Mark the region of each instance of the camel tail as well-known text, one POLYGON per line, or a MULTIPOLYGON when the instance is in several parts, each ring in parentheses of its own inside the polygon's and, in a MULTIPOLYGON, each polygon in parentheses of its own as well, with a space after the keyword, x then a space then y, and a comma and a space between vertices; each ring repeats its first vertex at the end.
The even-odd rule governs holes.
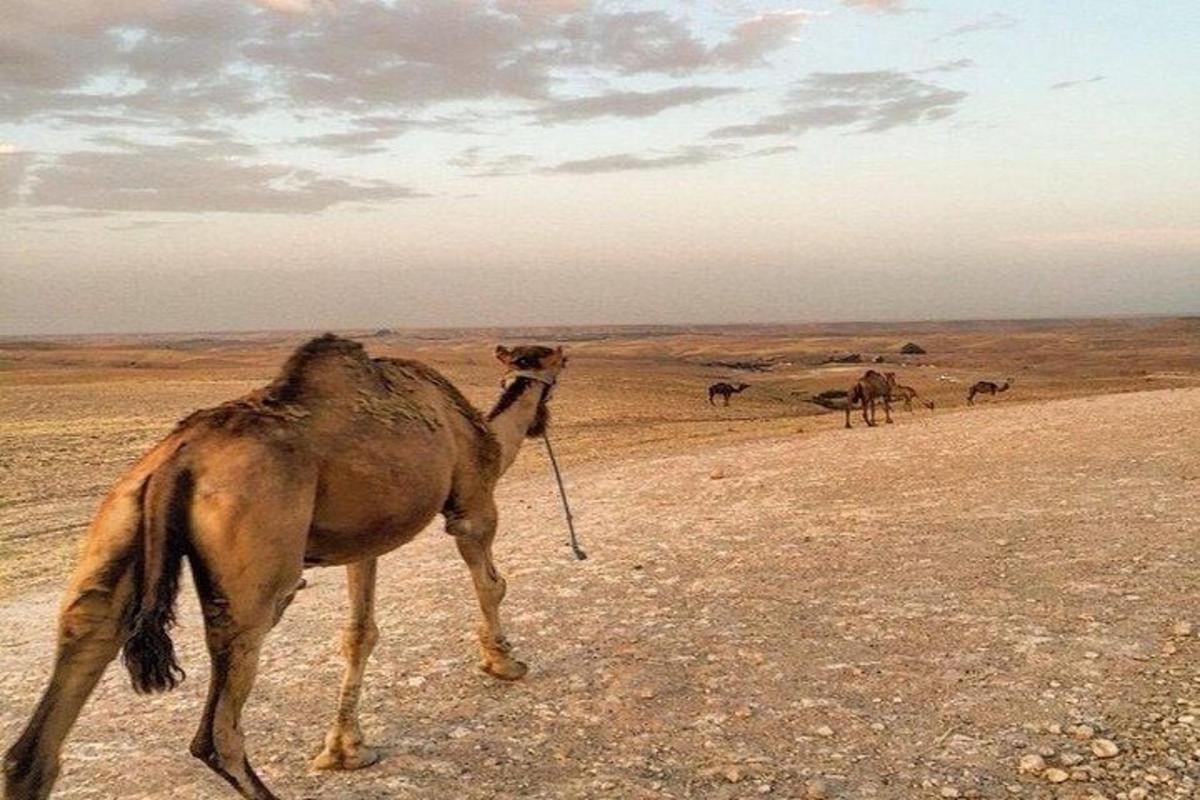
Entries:
POLYGON ((143 498, 140 552, 135 562, 135 580, 134 597, 127 612, 131 634, 124 647, 123 660, 130 673, 134 689, 142 694, 168 691, 176 687, 186 675, 177 663, 170 631, 175 622, 175 606, 182 563, 189 541, 189 518, 193 481, 192 473, 172 459, 148 479, 143 498))

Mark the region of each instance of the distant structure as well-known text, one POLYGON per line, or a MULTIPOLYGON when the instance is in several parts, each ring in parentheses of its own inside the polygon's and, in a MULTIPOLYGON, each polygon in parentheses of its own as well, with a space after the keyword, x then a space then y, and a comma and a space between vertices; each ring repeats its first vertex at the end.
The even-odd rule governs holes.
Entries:
POLYGON ((977 395, 986 394, 994 396, 998 393, 1002 393, 1008 390, 1014 382, 1010 376, 1001 386, 991 381, 981 381, 977 382, 970 387, 967 400, 969 405, 974 405, 974 399, 977 395))
POLYGON ((723 382, 719 382, 708 386, 708 403, 715 405, 714 396, 722 396, 724 401, 724 406, 728 406, 730 398, 733 394, 738 394, 750 387, 750 384, 740 383, 735 386, 731 384, 723 382))
POLYGON ((910 342, 901 347, 900 352, 901 354, 910 355, 919 355, 926 354, 927 351, 916 343, 910 342))

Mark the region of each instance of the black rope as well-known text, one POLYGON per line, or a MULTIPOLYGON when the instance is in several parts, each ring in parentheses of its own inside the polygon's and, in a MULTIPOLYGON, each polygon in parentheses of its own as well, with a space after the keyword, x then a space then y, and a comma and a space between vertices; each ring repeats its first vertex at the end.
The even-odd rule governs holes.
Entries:
POLYGON ((576 559, 580 561, 587 559, 587 555, 579 546, 573 522, 573 517, 568 502, 563 482, 557 461, 549 439, 548 432, 543 430, 543 439, 558 486, 570 537, 569 544, 576 559))

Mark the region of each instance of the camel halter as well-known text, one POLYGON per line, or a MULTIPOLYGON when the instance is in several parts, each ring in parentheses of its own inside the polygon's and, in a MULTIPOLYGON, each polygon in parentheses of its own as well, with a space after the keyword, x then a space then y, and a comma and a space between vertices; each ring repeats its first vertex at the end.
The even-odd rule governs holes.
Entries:
MULTIPOLYGON (((573 516, 569 505, 559 466, 548 435, 548 428, 543 428, 542 437, 550 462, 559 492, 569 533, 569 545, 576 560, 580 561, 586 560, 588 556, 579 545, 575 528, 573 522, 573 516)), ((532 371, 514 371, 507 374, 502 380, 502 386, 506 387, 518 378, 525 378, 542 384, 546 387, 541 403, 549 402, 557 380, 532 371)))

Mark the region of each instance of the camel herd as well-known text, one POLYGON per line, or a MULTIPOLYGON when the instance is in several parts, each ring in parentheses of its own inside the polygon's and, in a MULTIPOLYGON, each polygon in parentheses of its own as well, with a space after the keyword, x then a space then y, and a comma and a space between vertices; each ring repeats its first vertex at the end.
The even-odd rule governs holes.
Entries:
MULTIPOLYGON (((208 698, 189 751, 247 799, 276 800, 249 763, 242 717, 264 641, 296 595, 304 567, 346 566, 350 612, 341 643, 345 666, 333 719, 314 767, 351 771, 371 764, 379 754, 366 744, 357 718, 365 664, 376 642, 375 585, 377 558, 411 540, 439 515, 470 572, 480 610, 479 667, 494 678, 516 681, 527 672, 504 635, 499 612, 507 587, 491 555, 499 518, 494 491, 525 439, 542 435, 549 421, 547 402, 567 361, 562 349, 537 346, 497 347, 494 354, 505 371, 501 393, 489 413, 481 413, 441 374, 416 360, 370 357, 359 343, 328 334, 297 348, 273 382, 245 396, 190 415, 114 484, 92 521, 59 611, 56 650, 50 679, 23 732, 3 757, 4 800, 46 800, 57 777, 64 741, 108 665, 120 655, 138 693, 170 691, 183 679, 171 638, 183 561, 188 561, 201 606, 211 670, 208 698)), ((882 401, 888 422, 893 397, 911 403, 918 393, 871 369, 853 387, 846 409, 861 403, 866 423, 873 425, 876 400, 882 401)), ((743 392, 748 384, 710 386, 709 402, 743 392)), ((969 396, 1007 391, 1011 380, 1001 386, 981 381, 969 396)))
MULTIPOLYGON (((892 423, 891 404, 894 400, 902 401, 906 411, 913 412, 912 400, 919 400, 929 411, 935 408, 934 401, 920 398, 918 393, 913 387, 899 384, 895 372, 882 373, 869 368, 856 382, 846 394, 845 406, 845 428, 851 428, 851 412, 856 406, 861 408, 864 421, 869 426, 876 426, 876 404, 881 403, 884 407, 886 423, 892 423)), ((994 395, 1005 392, 1013 385, 1013 378, 1008 378, 1003 384, 987 381, 977 381, 968 390, 967 403, 974 406, 976 397, 982 395, 994 395)), ((732 384, 725 382, 719 382, 708 386, 708 403, 715 405, 713 397, 722 396, 726 407, 731 395, 740 393, 751 386, 744 383, 732 384)))

